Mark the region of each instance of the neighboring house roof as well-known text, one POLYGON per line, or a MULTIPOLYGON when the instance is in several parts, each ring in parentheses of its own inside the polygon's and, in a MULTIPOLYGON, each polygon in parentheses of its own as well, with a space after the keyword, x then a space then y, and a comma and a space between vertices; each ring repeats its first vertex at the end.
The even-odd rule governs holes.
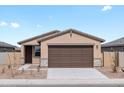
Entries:
POLYGON ((36 36, 33 37, 19 42, 17 43, 20 44, 31 41, 32 40, 40 38, 53 34, 60 32, 59 30, 56 30, 49 32, 36 36))
POLYGON ((95 36, 82 32, 79 31, 74 29, 68 29, 62 32, 57 33, 47 37, 42 38, 39 40, 37 41, 40 42, 41 42, 55 37, 60 36, 66 33, 71 33, 69 32, 75 33, 80 35, 85 36, 92 39, 102 42, 106 41, 105 40, 101 38, 95 36))
POLYGON ((3 42, 0 42, 0 47, 11 48, 15 48, 16 46, 3 42))
POLYGON ((109 47, 120 46, 124 46, 124 37, 121 38, 116 40, 103 44, 102 43, 102 47, 109 47))

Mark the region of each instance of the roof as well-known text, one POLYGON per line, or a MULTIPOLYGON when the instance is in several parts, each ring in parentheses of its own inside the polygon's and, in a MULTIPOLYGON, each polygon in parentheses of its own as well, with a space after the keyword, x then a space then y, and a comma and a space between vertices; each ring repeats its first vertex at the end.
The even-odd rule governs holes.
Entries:
POLYGON ((17 47, 15 46, 4 42, 0 42, 0 47, 13 48, 17 47))
POLYGON ((26 39, 22 41, 18 42, 18 44, 20 44, 31 41, 32 40, 44 37, 52 34, 60 32, 59 30, 53 30, 55 31, 51 31, 37 36, 35 36, 31 38, 26 39))
POLYGON ((52 36, 42 38, 39 40, 37 41, 40 42, 41 42, 55 37, 63 35, 63 34, 71 32, 74 33, 84 36, 85 36, 92 39, 102 42, 106 41, 105 40, 101 38, 88 34, 74 29, 68 29, 62 32, 60 32, 56 34, 50 35, 52 36))
POLYGON ((107 47, 120 46, 124 46, 124 37, 117 39, 113 41, 103 44, 102 43, 102 47, 107 47))

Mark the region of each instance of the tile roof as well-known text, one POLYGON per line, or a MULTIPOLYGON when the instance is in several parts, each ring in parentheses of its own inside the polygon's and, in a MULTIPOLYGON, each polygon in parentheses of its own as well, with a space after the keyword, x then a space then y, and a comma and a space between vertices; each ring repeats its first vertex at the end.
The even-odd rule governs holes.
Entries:
POLYGON ((103 44, 102 43, 102 47, 106 47, 119 46, 124 46, 124 37, 117 39, 113 41, 103 44))
POLYGON ((16 46, 3 42, 0 41, 0 47, 5 47, 8 48, 6 47, 11 48, 15 48, 16 46))

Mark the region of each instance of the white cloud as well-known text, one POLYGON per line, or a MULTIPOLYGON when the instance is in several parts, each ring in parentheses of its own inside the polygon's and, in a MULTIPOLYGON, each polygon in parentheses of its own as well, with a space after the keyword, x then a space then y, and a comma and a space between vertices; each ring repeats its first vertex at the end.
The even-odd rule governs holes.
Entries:
POLYGON ((9 25, 4 21, 1 21, 0 24, 1 27, 9 25))
POLYGON ((42 28, 43 26, 44 25, 37 24, 36 27, 38 28, 42 28))
POLYGON ((108 5, 107 5, 103 7, 102 10, 103 11, 107 11, 112 9, 112 6, 108 5))
POLYGON ((10 25, 11 27, 16 28, 20 27, 19 23, 15 22, 11 22, 10 25))
POLYGON ((51 20, 53 19, 53 16, 48 16, 48 19, 51 20))

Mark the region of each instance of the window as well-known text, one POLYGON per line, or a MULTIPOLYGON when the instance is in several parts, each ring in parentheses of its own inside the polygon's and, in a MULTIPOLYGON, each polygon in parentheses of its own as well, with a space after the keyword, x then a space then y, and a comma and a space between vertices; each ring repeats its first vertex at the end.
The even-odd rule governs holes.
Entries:
POLYGON ((35 56, 40 56, 40 46, 35 46, 35 56))

